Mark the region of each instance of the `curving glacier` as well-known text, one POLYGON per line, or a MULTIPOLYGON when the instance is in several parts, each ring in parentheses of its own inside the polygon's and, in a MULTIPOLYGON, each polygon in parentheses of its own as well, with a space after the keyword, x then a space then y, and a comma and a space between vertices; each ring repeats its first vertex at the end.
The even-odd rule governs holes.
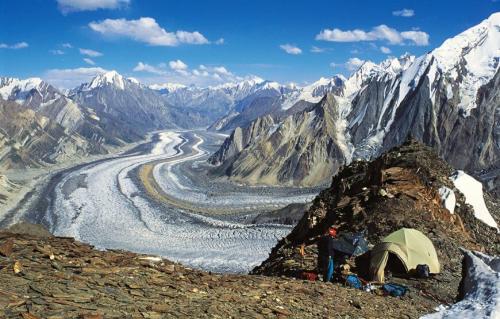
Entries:
POLYGON ((154 177, 165 192, 170 196, 194 203, 201 202, 200 206, 240 212, 281 207, 291 202, 302 202, 311 199, 315 194, 304 194, 286 196, 274 195, 272 191, 265 195, 248 192, 233 192, 216 196, 207 195, 207 190, 187 183, 185 177, 176 175, 175 166, 189 161, 193 166, 200 158, 208 156, 207 150, 200 148, 204 141, 197 133, 168 131, 160 133, 158 140, 151 150, 145 154, 123 156, 113 159, 85 166, 68 173, 55 186, 52 195, 53 199, 44 216, 53 233, 60 236, 70 236, 103 249, 123 249, 162 256, 189 266, 217 272, 247 272, 263 260, 279 239, 288 234, 291 228, 284 225, 246 225, 226 218, 197 214, 180 209, 171 205, 160 205, 149 198, 134 175, 134 170, 147 163, 154 163, 154 177))

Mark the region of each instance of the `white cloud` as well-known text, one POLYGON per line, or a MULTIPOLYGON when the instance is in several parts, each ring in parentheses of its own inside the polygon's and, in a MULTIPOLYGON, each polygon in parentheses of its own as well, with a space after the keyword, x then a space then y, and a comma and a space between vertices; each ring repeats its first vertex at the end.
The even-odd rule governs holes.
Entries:
POLYGON ((225 41, 224 38, 220 38, 214 42, 216 45, 220 45, 224 44, 225 41))
POLYGON ((232 74, 232 73, 228 71, 225 67, 221 66, 217 67, 215 67, 213 68, 214 72, 216 72, 218 74, 227 76, 231 76, 232 74))
POLYGON ((354 57, 343 63, 333 63, 335 62, 330 63, 330 67, 334 68, 341 67, 345 68, 350 71, 355 71, 362 65, 367 61, 360 59, 356 57, 354 57))
POLYGON ((49 50, 50 53, 54 55, 64 55, 65 53, 64 51, 59 49, 54 49, 56 50, 49 50))
POLYGON ((138 72, 145 72, 162 75, 162 74, 166 74, 166 71, 161 69, 164 66, 159 65, 158 67, 153 66, 146 63, 140 62, 139 61, 136 67, 134 67, 133 71, 138 72))
POLYGON ((386 41, 392 44, 405 44, 406 39, 416 45, 427 45, 428 43, 429 35, 422 31, 404 31, 402 32, 383 24, 373 28, 368 32, 359 29, 349 30, 342 30, 337 28, 333 29, 325 29, 316 35, 316 40, 320 40, 336 42, 348 42, 371 41, 386 41))
POLYGON ((88 58, 84 58, 83 61, 90 65, 94 65, 96 64, 92 59, 88 58))
POLYGON ((80 54, 85 55, 91 57, 99 57, 103 55, 102 53, 94 50, 89 49, 85 49, 81 48, 79 50, 80 54))
POLYGON ((120 8, 129 4, 130 0, 57 0, 58 6, 61 12, 65 13, 81 11, 92 11, 100 9, 115 9, 120 8))
POLYGON ((282 44, 284 45, 280 45, 280 48, 286 52, 286 53, 294 55, 298 55, 302 53, 302 51, 299 47, 289 44, 282 44))
POLYGON ((312 46, 311 50, 310 51, 310 52, 315 53, 322 53, 326 51, 324 50, 326 49, 322 48, 316 46, 312 46))
POLYGON ((365 60, 360 59, 356 57, 352 58, 351 58, 345 63, 345 67, 350 71, 354 71, 358 69, 359 67, 365 63, 365 60))
POLYGON ((168 83, 177 83, 185 85, 209 86, 223 83, 240 81, 245 78, 234 74, 224 66, 212 66, 200 65, 196 68, 190 69, 187 64, 180 60, 173 60, 168 63, 160 63, 155 66, 140 62, 136 65, 133 71, 137 72, 150 73, 152 76, 147 76, 139 77, 141 83, 149 84, 168 83))
POLYGON ((390 48, 383 46, 381 46, 380 49, 381 52, 385 54, 390 54, 391 52, 390 48))
POLYGON ((413 17, 415 15, 414 10, 405 8, 405 9, 394 11, 391 13, 395 16, 408 17, 413 17))
POLYGON ((0 49, 21 49, 26 48, 30 45, 26 42, 20 42, 10 45, 4 43, 0 43, 0 49))
POLYGON ((123 37, 129 38, 133 40, 155 46, 176 46, 182 43, 191 44, 208 44, 209 42, 199 31, 190 32, 184 31, 168 32, 157 23, 155 19, 148 17, 143 17, 137 20, 115 19, 106 19, 102 21, 89 23, 89 27, 93 30, 106 36, 123 37))
POLYGON ((183 62, 184 61, 178 60, 174 60, 169 62, 169 66, 172 70, 177 71, 184 70, 188 69, 188 65, 183 62))
POLYGON ((412 41, 417 45, 422 46, 428 45, 429 43, 429 36, 427 33, 420 31, 405 31, 400 34, 404 37, 402 38, 408 39, 412 41))
POLYGON ((73 46, 69 43, 63 43, 62 46, 64 48, 73 48, 73 46))
POLYGON ((48 82, 58 87, 65 88, 73 88, 83 83, 90 81, 94 77, 99 74, 107 72, 108 71, 104 69, 99 67, 81 67, 83 68, 67 69, 51 69, 45 72, 45 73, 42 77, 48 82))

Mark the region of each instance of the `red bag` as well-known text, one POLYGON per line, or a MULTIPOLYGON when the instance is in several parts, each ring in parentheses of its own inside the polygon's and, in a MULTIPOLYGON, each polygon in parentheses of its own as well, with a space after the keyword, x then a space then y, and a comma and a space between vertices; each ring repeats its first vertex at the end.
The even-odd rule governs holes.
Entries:
POLYGON ((312 281, 317 281, 318 279, 318 275, 316 273, 310 272, 303 272, 302 275, 302 279, 312 281))

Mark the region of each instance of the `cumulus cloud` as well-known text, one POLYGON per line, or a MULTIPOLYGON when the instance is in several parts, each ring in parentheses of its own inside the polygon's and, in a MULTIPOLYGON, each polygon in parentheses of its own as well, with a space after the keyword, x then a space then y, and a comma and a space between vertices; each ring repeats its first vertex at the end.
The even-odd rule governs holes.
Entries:
POLYGON ((88 58, 84 58, 83 61, 90 65, 94 65, 96 64, 92 59, 88 58))
POLYGON ((405 31, 401 32, 386 25, 380 25, 373 28, 368 32, 360 29, 348 30, 342 30, 337 28, 333 29, 325 29, 316 35, 316 40, 320 40, 336 42, 348 42, 371 41, 386 41, 391 44, 404 44, 408 42, 418 45, 428 45, 429 35, 422 31, 405 31))
POLYGON ((59 10, 65 14, 67 13, 81 11, 94 11, 100 9, 115 9, 123 7, 129 4, 130 0, 57 0, 59 10))
POLYGON ((220 75, 231 76, 232 74, 232 73, 228 71, 225 67, 221 66, 217 67, 214 67, 213 69, 215 73, 220 75))
POLYGON ((390 54, 391 52, 390 48, 383 46, 381 46, 380 49, 381 52, 385 54, 390 54))
POLYGON ((280 45, 280 48, 286 52, 286 53, 294 55, 298 55, 302 53, 302 51, 299 47, 289 44, 282 44, 284 45, 280 45))
POLYGON ((181 31, 170 32, 161 27, 156 21, 155 19, 148 17, 143 17, 137 20, 115 19, 106 19, 102 21, 89 23, 89 27, 94 31, 100 33, 105 36, 130 38, 136 41, 146 43, 153 46, 176 46, 183 43, 188 44, 207 44, 210 42, 198 31, 191 32, 179 30, 181 31))
POLYGON ((73 48, 73 46, 69 43, 63 43, 62 46, 64 48, 73 48))
POLYGON ((350 71, 355 71, 362 65, 367 61, 360 59, 356 57, 352 57, 354 58, 351 58, 344 63, 340 63, 340 64, 332 62, 331 64, 330 62, 330 66, 334 68, 341 67, 345 68, 350 71))
POLYGON ((54 55, 64 55, 65 53, 65 52, 59 49, 55 49, 53 50, 49 50, 50 53, 54 55))
POLYGON ((45 73, 42 77, 48 82, 58 87, 63 88, 73 88, 83 83, 88 82, 97 75, 107 72, 108 71, 104 69, 99 67, 81 67, 83 68, 67 69, 51 69, 45 72, 45 73))
POLYGON ((224 40, 225 42, 224 38, 220 38, 214 42, 216 45, 220 45, 224 44, 224 40))
POLYGON ((162 75, 162 74, 166 74, 166 71, 161 69, 164 67, 164 64, 160 65, 157 67, 142 62, 138 62, 138 64, 134 67, 133 71, 138 72, 145 72, 162 75))
POLYGON ((3 43, 0 43, 0 49, 21 49, 26 48, 30 45, 26 42, 17 42, 19 43, 11 44, 11 45, 3 43))
POLYGON ((188 69, 188 65, 184 63, 184 62, 178 59, 179 60, 174 60, 169 62, 169 67, 173 70, 175 71, 184 70, 188 69))
POLYGON ((405 8, 405 9, 393 11, 392 13, 394 16, 409 17, 413 17, 415 15, 414 10, 405 8))
POLYGON ((94 50, 89 49, 85 49, 81 48, 79 50, 80 54, 85 55, 91 57, 99 57, 103 55, 102 53, 94 50))
POLYGON ((414 42, 414 44, 421 46, 428 45, 429 43, 429 36, 427 33, 420 31, 406 31, 401 33, 402 37, 406 39, 408 39, 414 42))
POLYGON ((356 57, 352 58, 351 58, 345 63, 345 67, 350 71, 354 71, 357 70, 360 66, 364 64, 367 61, 358 58, 356 57))

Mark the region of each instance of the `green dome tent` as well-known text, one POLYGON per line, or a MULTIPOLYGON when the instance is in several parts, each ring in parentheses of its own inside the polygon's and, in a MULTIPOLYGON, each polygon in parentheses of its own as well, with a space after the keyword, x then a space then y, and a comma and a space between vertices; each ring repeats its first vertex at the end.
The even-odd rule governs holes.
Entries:
POLYGON ((422 264, 428 265, 431 273, 440 273, 440 265, 438 260, 436 251, 430 239, 418 230, 406 228, 403 228, 392 233, 383 239, 381 243, 375 245, 371 252, 370 271, 373 281, 384 282, 384 271, 388 261, 390 253, 394 254, 402 263, 407 273, 408 272, 415 269, 417 265, 422 264))

